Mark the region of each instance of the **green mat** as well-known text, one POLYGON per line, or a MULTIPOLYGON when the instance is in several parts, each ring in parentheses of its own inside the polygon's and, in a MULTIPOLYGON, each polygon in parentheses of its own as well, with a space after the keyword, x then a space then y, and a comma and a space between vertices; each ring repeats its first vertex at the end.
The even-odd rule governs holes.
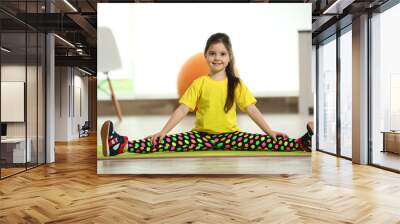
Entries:
POLYGON ((131 158, 165 158, 188 157, 192 158, 201 157, 236 157, 267 156, 311 156, 311 152, 297 151, 290 152, 284 151, 280 152, 272 151, 220 151, 222 150, 214 151, 204 151, 182 152, 158 152, 145 154, 129 153, 127 152, 116 156, 108 157, 103 156, 102 149, 101 145, 97 145, 97 159, 108 159, 131 158))

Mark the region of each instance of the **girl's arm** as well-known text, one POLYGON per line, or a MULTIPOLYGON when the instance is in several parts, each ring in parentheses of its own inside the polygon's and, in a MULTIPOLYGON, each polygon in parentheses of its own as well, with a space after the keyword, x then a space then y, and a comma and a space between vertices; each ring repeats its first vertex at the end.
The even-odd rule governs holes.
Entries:
POLYGON ((161 132, 166 134, 172 130, 188 113, 189 111, 189 107, 183 104, 180 104, 179 106, 174 112, 171 116, 170 118, 161 131, 161 132))
POLYGON ((171 116, 168 121, 162 129, 161 131, 151 136, 151 140, 153 144, 157 144, 156 143, 161 141, 167 133, 173 129, 183 118, 187 115, 189 111, 189 107, 183 104, 180 104, 178 108, 175 110, 171 116))
POLYGON ((248 114, 251 118, 264 132, 265 133, 273 137, 274 140, 276 140, 276 136, 282 136, 287 138, 288 137, 285 133, 274 131, 272 130, 266 122, 261 113, 258 109, 253 103, 246 108, 247 115, 248 114))

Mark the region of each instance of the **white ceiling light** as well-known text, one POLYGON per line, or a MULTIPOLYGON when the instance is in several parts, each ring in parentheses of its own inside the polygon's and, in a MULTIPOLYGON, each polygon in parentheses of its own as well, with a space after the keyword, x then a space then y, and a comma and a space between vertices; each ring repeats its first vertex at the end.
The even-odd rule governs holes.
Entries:
POLYGON ((53 35, 68 45, 74 48, 75 48, 75 45, 74 45, 65 39, 60 36, 56 34, 53 35))
POLYGON ((10 53, 12 51, 6 48, 2 47, 1 46, 1 51, 3 51, 7 53, 10 53))
POLYGON ((84 73, 91 76, 92 74, 87 71, 82 69, 78 67, 78 71, 79 70, 84 73))
POLYGON ((344 9, 354 2, 356 0, 337 0, 325 10, 324 11, 322 14, 342 14, 344 9))
POLYGON ((78 12, 78 10, 69 2, 67 1, 69 0, 64 0, 64 1, 73 11, 78 12))

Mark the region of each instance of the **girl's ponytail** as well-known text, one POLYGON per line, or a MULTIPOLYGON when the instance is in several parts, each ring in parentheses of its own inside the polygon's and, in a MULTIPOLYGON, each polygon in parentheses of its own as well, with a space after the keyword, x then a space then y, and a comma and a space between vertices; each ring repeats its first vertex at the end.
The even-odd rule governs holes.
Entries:
POLYGON ((240 82, 240 80, 236 75, 234 71, 233 60, 231 60, 231 61, 226 68, 226 72, 228 80, 227 98, 225 103, 224 110, 227 113, 231 108, 233 106, 235 89, 240 82))

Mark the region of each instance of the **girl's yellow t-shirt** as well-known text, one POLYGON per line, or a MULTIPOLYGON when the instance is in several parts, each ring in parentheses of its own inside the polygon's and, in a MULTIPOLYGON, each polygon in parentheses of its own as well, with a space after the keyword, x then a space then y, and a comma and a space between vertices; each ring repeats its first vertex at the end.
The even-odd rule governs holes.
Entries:
POLYGON ((237 124, 236 109, 236 104, 241 111, 245 112, 247 107, 248 106, 257 102, 256 100, 245 84, 241 80, 235 90, 235 98, 232 108, 225 114, 224 108, 227 96, 227 79, 221 80, 214 80, 208 75, 205 76, 202 76, 193 81, 182 97, 180 98, 179 103, 183 104, 189 107, 191 112, 196 111, 196 118, 194 131, 205 132, 213 134, 225 133, 229 132, 240 131, 240 130, 237 124))

